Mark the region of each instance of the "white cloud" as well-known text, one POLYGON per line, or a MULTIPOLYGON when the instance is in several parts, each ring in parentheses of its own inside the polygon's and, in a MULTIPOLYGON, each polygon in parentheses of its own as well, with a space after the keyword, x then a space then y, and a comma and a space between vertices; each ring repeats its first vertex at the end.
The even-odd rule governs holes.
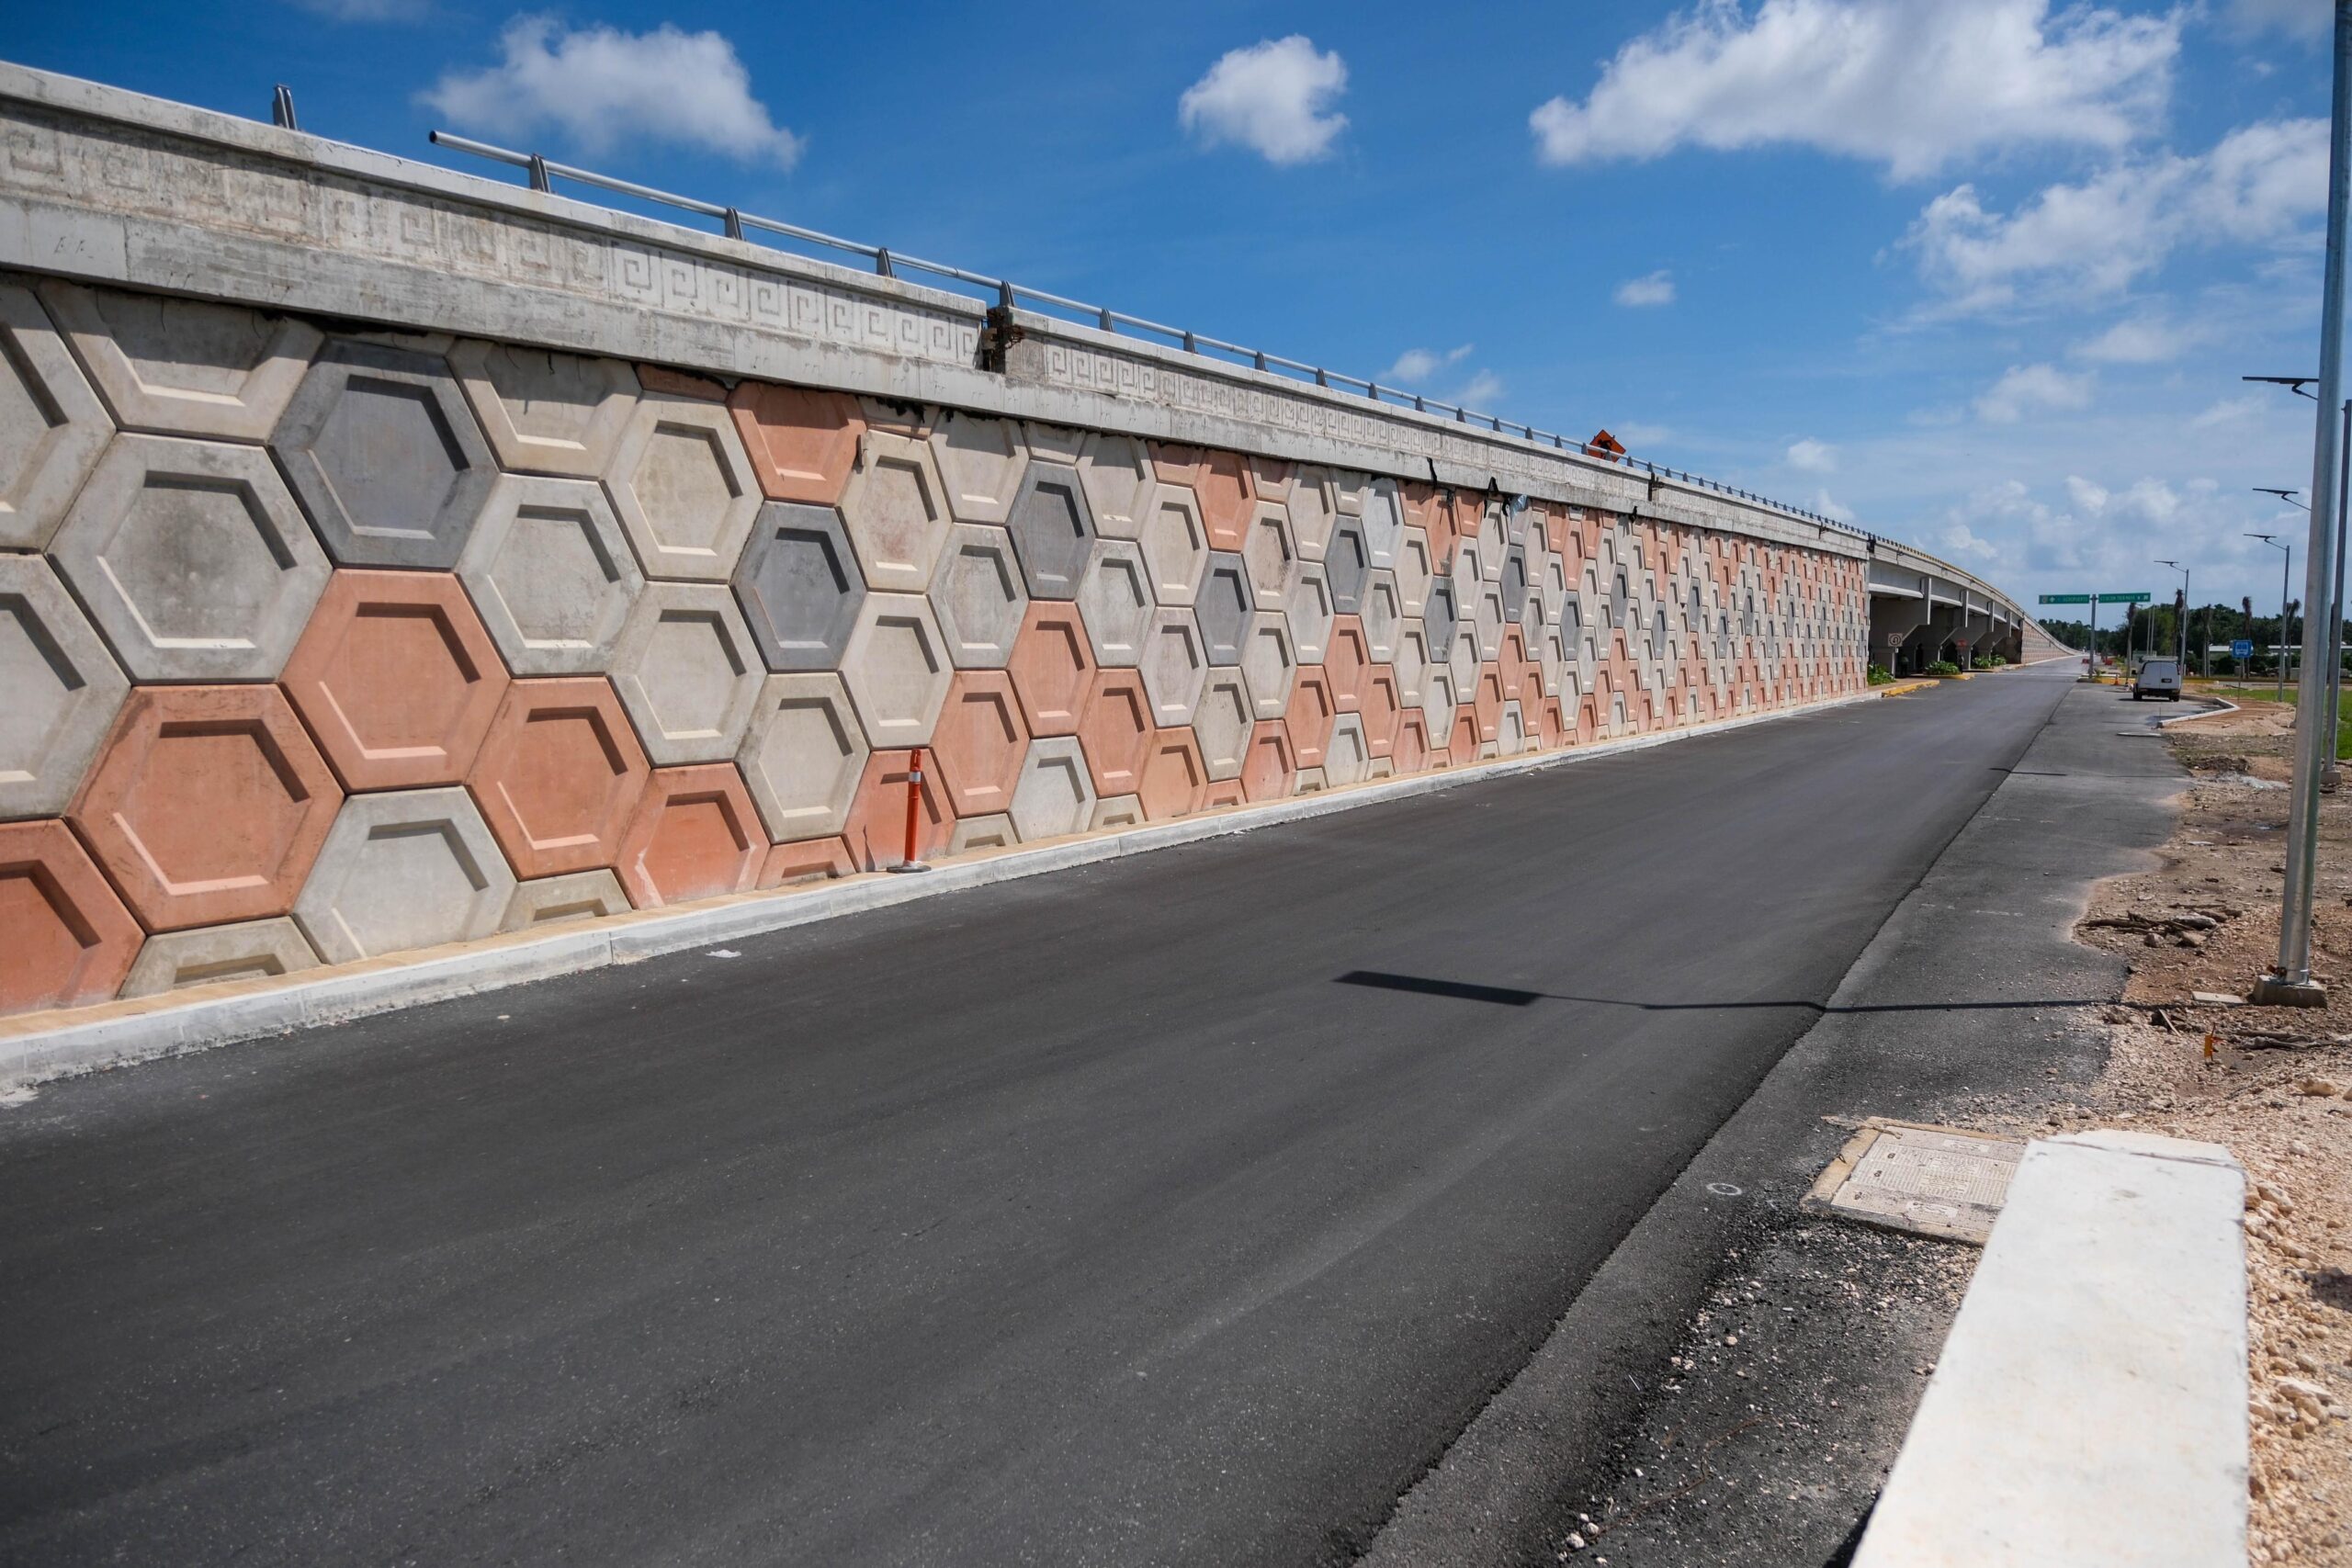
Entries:
POLYGON ((1677 291, 1669 271, 1662 269, 1621 284, 1614 292, 1615 302, 1622 307, 1636 308, 1664 306, 1674 302, 1677 291))
POLYGON ((1917 253, 1922 276, 1949 296, 1956 310, 1991 310, 2030 298, 2102 299, 2119 294, 2183 244, 2270 243, 2291 238, 2305 219, 2324 209, 2327 124, 2319 118, 2256 123, 2232 131, 2207 154, 2188 157, 2167 154, 2119 164, 2079 184, 2049 186, 2007 215, 1986 210, 1973 185, 1962 185, 1929 202, 1901 243, 1917 253))
POLYGON ((1662 445, 1671 438, 1672 432, 1663 425, 1627 421, 1610 427, 1613 434, 1630 450, 1636 452, 1662 445))
POLYGON ((1999 558, 2001 551, 1994 542, 1977 535, 1964 524, 1956 523, 1944 527, 1938 536, 1938 547, 1948 559, 1956 561, 1965 558, 1989 563, 1999 558))
POLYGON ((1825 487, 1818 490, 1813 501, 1807 504, 1810 510, 1842 523, 1853 523, 1856 519, 1851 509, 1835 500, 1825 487))
POLYGON ((2179 356, 2185 350, 2202 340, 2201 333, 2154 317, 2120 320, 2096 336, 2074 344, 2069 351, 2073 356, 2097 363, 2140 365, 2165 363, 2179 356))
POLYGON ((525 16, 513 18, 500 35, 501 63, 476 71, 449 71, 420 99, 460 126, 518 137, 551 125, 587 152, 601 152, 632 138, 682 144, 741 159, 792 166, 802 152, 804 140, 773 122, 765 107, 752 96, 748 73, 729 39, 713 31, 688 33, 668 23, 650 32, 632 34, 602 24, 569 29, 551 17, 525 16))
POLYGON ((1750 15, 1737 0, 1702 0, 1622 47, 1583 104, 1555 96, 1530 118, 1541 160, 1553 164, 1659 156, 1689 144, 1721 151, 1776 144, 1799 145, 1884 164, 1895 178, 1921 177, 1964 155, 2035 144, 2121 149, 2157 122, 2166 103, 2184 13, 2132 18, 2106 8, 2072 5, 2053 17, 2044 0, 1766 0, 1750 15))
POLYGON ((2256 394, 2219 400, 2190 420, 2191 428, 2202 430, 2237 423, 2256 417, 2266 412, 2271 401, 2256 394))
POLYGON ((2046 363, 2010 367, 1974 403, 1978 418, 1991 423, 2015 423, 2035 409, 2078 410, 2088 406, 2093 378, 2087 373, 2068 374, 2046 363))
POLYGON ((1180 123, 1207 146, 1234 142, 1255 151, 1277 165, 1295 164, 1327 157, 1347 118, 1329 110, 1346 87, 1347 70, 1338 51, 1320 52, 1301 34, 1228 51, 1180 97, 1180 123))
POLYGON ((1812 438, 1804 438, 1791 444, 1786 449, 1785 459, 1790 467, 1804 471, 1824 473, 1835 472, 1837 466, 1836 447, 1812 438))
POLYGON ((1494 412, 1492 405, 1501 398, 1505 389, 1501 379, 1492 372, 1481 369, 1476 372, 1454 396, 1453 401, 1474 412, 1494 412))
POLYGON ((1378 378, 1384 383, 1394 383, 1410 386, 1425 382, 1439 370, 1458 364, 1473 352, 1475 344, 1464 344, 1442 352, 1419 348, 1409 348, 1399 355, 1396 359, 1378 378))
POLYGON ((2231 0, 2227 13, 2233 29, 2253 37, 2270 32, 2311 41, 2326 37, 2332 21, 2331 8, 2320 0, 2231 0))

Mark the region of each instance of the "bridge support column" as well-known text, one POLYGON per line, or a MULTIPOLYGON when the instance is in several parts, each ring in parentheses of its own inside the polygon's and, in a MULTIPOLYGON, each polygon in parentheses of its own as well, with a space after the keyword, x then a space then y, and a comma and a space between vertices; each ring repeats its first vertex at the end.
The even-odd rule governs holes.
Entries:
POLYGON ((1972 609, 1962 619, 1953 637, 1962 655, 1956 660, 1964 669, 1974 667, 1975 662, 1990 652, 1994 623, 1990 611, 1972 609))
POLYGON ((1928 616, 1905 642, 1905 659, 1913 660, 1911 668, 1917 669, 1944 658, 1962 623, 1963 608, 1960 604, 1931 600, 1928 616))
POLYGON ((1917 597, 1873 593, 1870 602, 1871 626, 1869 661, 1883 664, 1894 675, 1905 674, 1905 657, 1916 636, 1928 623, 1929 604, 1924 595, 1917 597))

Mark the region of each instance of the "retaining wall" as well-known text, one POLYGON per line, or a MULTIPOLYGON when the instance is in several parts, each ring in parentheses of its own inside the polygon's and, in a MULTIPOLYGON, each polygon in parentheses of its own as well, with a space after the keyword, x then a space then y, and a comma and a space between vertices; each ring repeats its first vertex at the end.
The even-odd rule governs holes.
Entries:
POLYGON ((0 66, 0 1010, 47 1008, 337 962, 887 866, 899 855, 912 747, 928 749, 918 820, 927 857, 1106 830, 1474 761, 1751 715, 1860 690, 1870 620, 1863 544, 1853 537, 1399 411, 1344 410, 1333 395, 1037 321, 994 370, 977 365, 977 305, 773 255, 777 312, 754 321, 743 247, 16 68, 0 66), (479 242, 520 202, 559 246, 537 258, 479 242), (645 300, 628 268, 586 267, 588 229, 606 259, 639 254, 669 293, 645 300), (708 319, 731 275, 745 318, 720 334, 708 319), (696 288, 706 319, 673 331, 696 288), (785 362, 797 383, 742 368, 785 362))

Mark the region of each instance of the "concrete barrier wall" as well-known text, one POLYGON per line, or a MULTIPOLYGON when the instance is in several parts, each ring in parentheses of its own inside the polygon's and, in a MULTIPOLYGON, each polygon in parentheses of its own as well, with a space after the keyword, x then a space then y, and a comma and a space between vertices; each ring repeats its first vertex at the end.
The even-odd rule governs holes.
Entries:
MULTIPOLYGON (((625 275, 567 273, 561 311, 534 306, 547 269, 448 220, 403 229, 394 184, 340 207, 318 164, 393 160, 3 67, 0 105, 14 120, 1 181, 0 389, 0 921, 9 934, 0 1010, 47 1008, 362 959, 532 926, 872 870, 899 859, 914 747, 927 750, 917 822, 929 858, 1135 825, 1402 773, 1790 707, 1860 689, 1871 620, 1860 541, 1407 414, 1314 414, 1331 394, 1249 388, 1250 370, 1170 369, 1143 345, 1101 344, 1082 355, 1042 324, 999 369, 975 368, 970 303, 868 279, 896 315, 837 321, 826 312, 666 338, 625 275), (744 362, 790 362, 798 378, 743 373, 744 362), (488 320, 534 334, 504 340, 467 330, 488 320), (176 202, 170 220, 121 209, 176 202)), ((481 186, 480 206, 548 198, 481 186)), ((792 263, 848 300, 837 269, 792 263)))

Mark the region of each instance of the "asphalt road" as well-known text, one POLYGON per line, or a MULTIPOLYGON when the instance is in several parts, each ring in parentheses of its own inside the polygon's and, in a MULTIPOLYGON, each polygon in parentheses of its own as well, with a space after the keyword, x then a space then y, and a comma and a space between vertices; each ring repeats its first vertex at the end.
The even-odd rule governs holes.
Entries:
POLYGON ((1349 1559, 1540 1345, 1612 1250, 1803 1032, 1883 920, 1997 785, 2069 688, 2062 667, 1986 679, 895 908, 692 953, 51 1087, 0 1122, 0 1560, 32 1562, 1306 1562, 1349 1559))

